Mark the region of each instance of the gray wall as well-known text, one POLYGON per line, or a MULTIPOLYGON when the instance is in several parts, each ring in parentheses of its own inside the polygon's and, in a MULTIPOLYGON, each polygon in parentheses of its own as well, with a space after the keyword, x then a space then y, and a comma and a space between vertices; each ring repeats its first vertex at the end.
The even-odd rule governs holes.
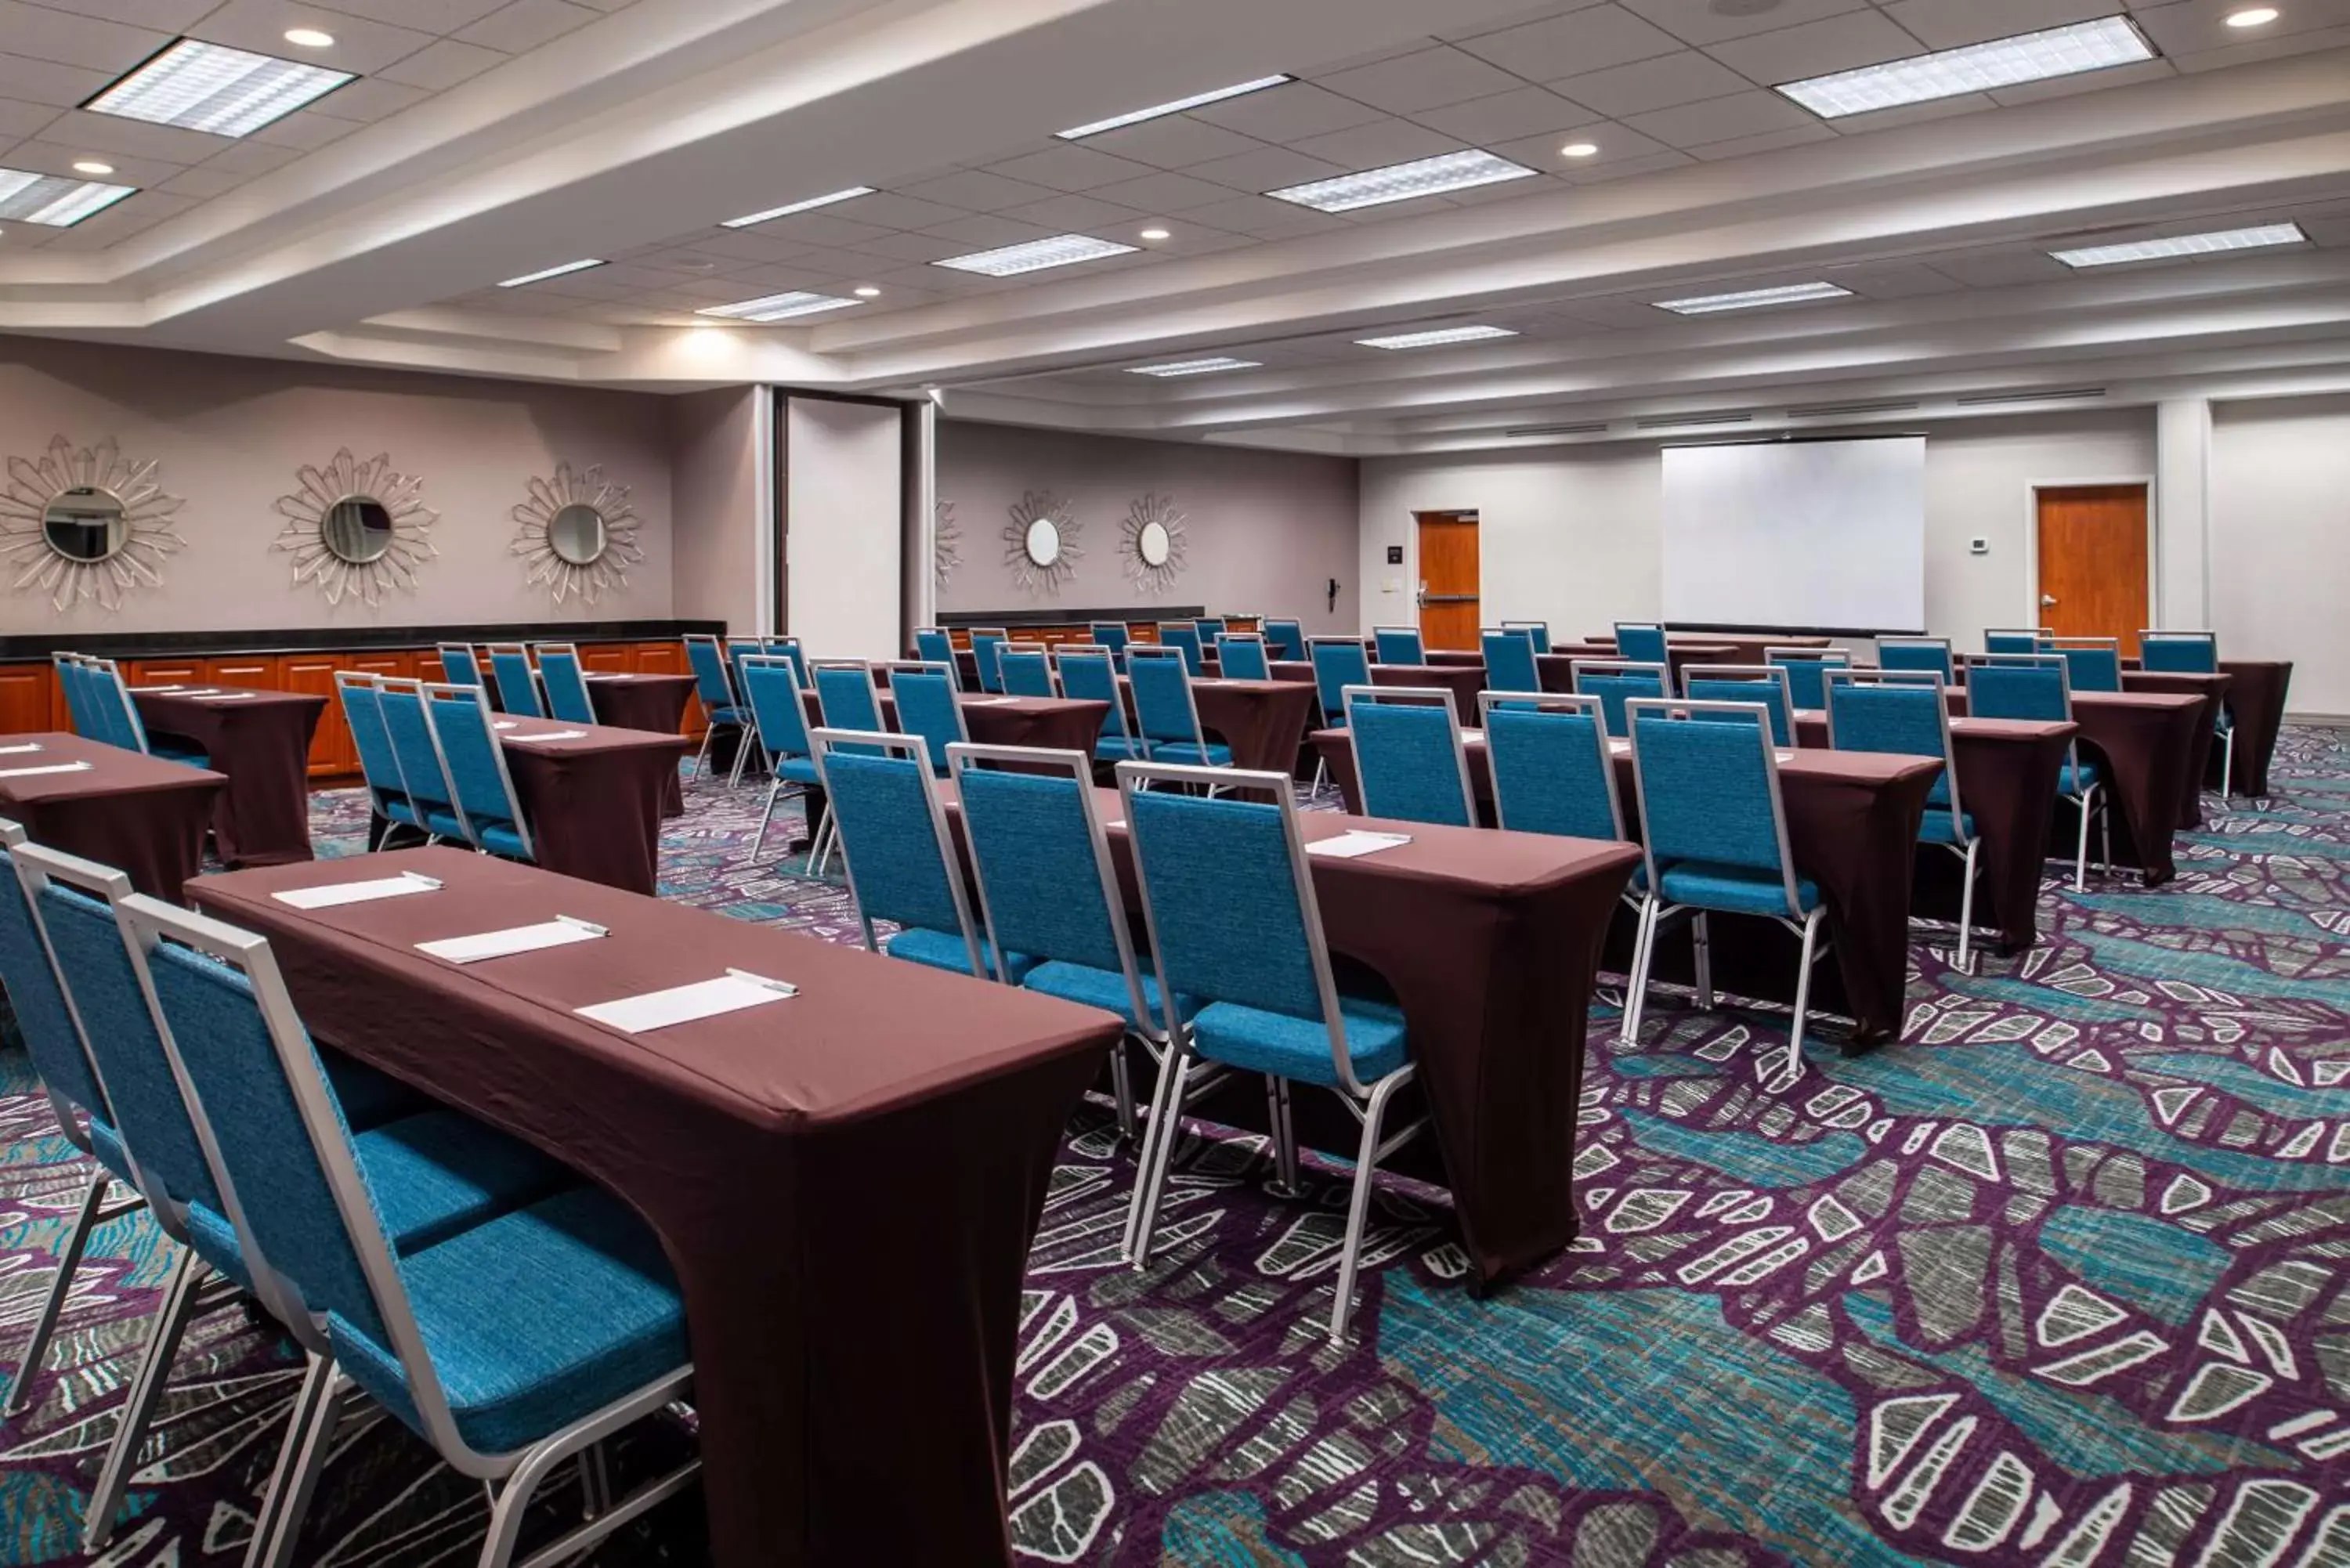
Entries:
POLYGON ((2215 407, 2211 472, 2211 618, 2223 654, 2295 660, 2289 706, 2298 715, 2350 716, 2350 618, 2345 615, 2345 586, 2350 586, 2350 529, 2344 515, 2350 505, 2350 398, 2334 396, 2229 403, 2215 407))
POLYGON ((1357 625, 1357 463, 1348 459, 1109 437, 941 420, 937 439, 938 495, 954 506, 962 563, 938 597, 941 612, 981 612, 1031 608, 1118 609, 1147 615, 1154 605, 1203 605, 1212 612, 1296 615, 1312 630, 1344 630, 1357 625), (1076 576, 1055 595, 1024 596, 1014 587, 1003 560, 1010 508, 1029 490, 1053 490, 1069 500, 1082 530, 1076 576), (1139 592, 1123 572, 1123 521, 1132 502, 1151 492, 1171 499, 1187 516, 1187 570, 1161 595, 1139 592), (1342 585, 1335 612, 1326 608, 1325 586, 1334 576, 1342 585))
POLYGON ((681 618, 720 620, 745 635, 754 630, 761 590, 756 527, 760 506, 758 451, 765 433, 760 431, 756 389, 739 386, 666 399, 672 480, 671 504, 675 529, 674 612, 681 618))

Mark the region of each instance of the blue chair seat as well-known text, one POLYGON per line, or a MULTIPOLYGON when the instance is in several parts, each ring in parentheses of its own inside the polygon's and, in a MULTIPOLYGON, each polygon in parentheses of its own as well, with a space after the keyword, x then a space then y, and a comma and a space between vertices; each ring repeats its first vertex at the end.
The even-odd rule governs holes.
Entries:
POLYGON ((1662 869, 1659 878, 1661 895, 1669 903, 1703 909, 1779 917, 1810 913, 1820 902, 1817 885, 1809 878, 1797 878, 1795 887, 1800 910, 1789 912, 1780 874, 1729 865, 1687 860, 1662 869))
POLYGON ((1231 747, 1221 743, 1210 742, 1203 744, 1188 742, 1150 742, 1149 758, 1156 763, 1212 766, 1231 766, 1232 760, 1231 747))
POLYGON ((1149 749, 1147 742, 1120 736, 1102 738, 1097 742, 1094 753, 1097 760, 1112 763, 1128 760, 1148 760, 1149 749))
POLYGON ((2067 763, 2061 769, 2058 785, 2059 792, 2065 794, 2079 795, 2101 782, 2100 771, 2094 763, 2067 763))
POLYGON ((193 1204, 185 1214, 192 1249, 202 1260, 249 1293, 255 1289, 250 1268, 244 1262, 240 1242, 227 1220, 204 1204, 193 1204))
POLYGON ((1950 785, 1949 774, 1947 768, 1935 779, 1927 797, 1929 805, 1947 808, 1950 803, 1950 785))
POLYGON ((785 781, 818 788, 823 781, 811 756, 787 756, 780 759, 777 773, 785 781))
POLYGON ((421 827, 421 820, 412 804, 403 798, 388 798, 382 804, 382 813, 389 821, 413 827, 421 827))
POLYGON ((2231 712, 2224 704, 2216 717, 2215 725, 2217 732, 2223 733, 2230 732, 2236 725, 2231 712))
MULTIPOLYGON (((1215 1002, 1201 1010, 1192 1020, 1193 1035, 1201 1056, 1244 1071, 1260 1072, 1334 1087, 1337 1083, 1326 1024, 1232 1002, 1215 1002)), ((1367 1082, 1387 1076, 1402 1066, 1406 1059, 1406 1024, 1401 1009, 1393 1003, 1345 996, 1338 999, 1348 1052, 1357 1081, 1367 1082)))
POLYGON ((200 768, 208 768, 210 764, 209 754, 201 748, 182 745, 151 738, 150 743, 151 754, 161 759, 200 768))
MULTIPOLYGON (((971 975, 972 971, 963 940, 959 934, 910 927, 884 941, 883 948, 886 954, 959 974, 971 975)), ((1020 984, 1037 966, 1037 959, 1008 952, 1003 958, 1013 984, 1020 984)), ((987 950, 983 940, 981 952, 984 961, 987 950)), ((983 974, 975 978, 993 978, 983 974)))
POLYGON ((88 1120, 93 1156, 116 1179, 135 1185, 130 1163, 118 1132, 109 1125, 92 1116, 88 1120))
POLYGON ((453 810, 429 805, 424 812, 424 826, 433 833, 448 837, 463 838, 467 836, 463 821, 453 810))
POLYGON ((1919 836, 1921 842, 1961 846, 1977 837, 1976 822, 1971 813, 1965 814, 1955 823, 1948 808, 1929 808, 1924 814, 1919 836))
POLYGON ((479 829, 484 846, 492 854, 508 858, 525 859, 530 857, 530 852, 520 834, 510 826, 495 824, 484 824, 479 829))
POLYGON ((577 1185, 577 1179, 560 1162, 457 1111, 439 1110, 405 1117, 356 1136, 352 1146, 394 1247, 404 1252, 432 1247, 476 1226, 577 1185))
POLYGON ((720 704, 707 708, 708 717, 712 722, 733 725, 746 725, 749 722, 748 711, 741 704, 720 704))
MULTIPOLYGON (((444 1386, 455 1425, 466 1443, 485 1453, 510 1453, 684 1366, 689 1358, 681 1299, 657 1238, 629 1209, 599 1189, 579 1188, 509 1214, 403 1259, 401 1272, 423 1342, 444 1386)), ((392 1352, 338 1315, 328 1321, 334 1350, 345 1372, 387 1407, 415 1423, 400 1364, 392 1352)))
MULTIPOLYGON (((1163 1027, 1161 993, 1157 979, 1146 967, 1139 977, 1146 1004, 1152 1015, 1147 1022, 1134 1019, 1131 1001, 1123 973, 1066 961, 1046 961, 1028 971, 1021 982, 1026 988, 1119 1015, 1133 1028, 1147 1028, 1155 1033, 1163 1027)), ((1174 999, 1179 1019, 1189 1020, 1201 1009, 1199 999, 1179 992, 1174 999)))

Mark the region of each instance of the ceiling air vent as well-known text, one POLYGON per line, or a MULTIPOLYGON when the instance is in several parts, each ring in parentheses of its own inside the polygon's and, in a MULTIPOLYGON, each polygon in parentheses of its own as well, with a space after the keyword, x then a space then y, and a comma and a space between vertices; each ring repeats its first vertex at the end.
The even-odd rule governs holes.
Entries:
POLYGON ((1606 432, 1609 427, 1606 421, 1512 428, 1503 431, 1507 438, 1517 438, 1596 434, 1606 432))
POLYGON ((1636 421, 1636 428, 1644 431, 1752 423, 1754 416, 1752 410, 1733 413, 1669 416, 1642 419, 1636 421))
POLYGON ((1961 395, 1955 400, 1957 405, 1962 407, 1982 407, 2012 404, 2093 400, 2107 397, 2107 389, 2101 387, 1999 392, 1961 395))
POLYGON ((1920 406, 1916 400, 1892 400, 1791 407, 1784 411, 1791 419, 1823 419, 1844 418, 1872 414, 1913 411, 1920 406))

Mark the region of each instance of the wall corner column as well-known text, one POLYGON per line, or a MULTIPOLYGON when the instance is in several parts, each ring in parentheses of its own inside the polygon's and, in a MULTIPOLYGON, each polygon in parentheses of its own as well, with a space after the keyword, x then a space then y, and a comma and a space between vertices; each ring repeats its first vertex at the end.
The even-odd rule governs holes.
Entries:
POLYGON ((2210 524, 2212 415, 2208 399, 2180 399, 2157 404, 2156 571, 2155 626, 2179 629, 2210 628, 2210 524))

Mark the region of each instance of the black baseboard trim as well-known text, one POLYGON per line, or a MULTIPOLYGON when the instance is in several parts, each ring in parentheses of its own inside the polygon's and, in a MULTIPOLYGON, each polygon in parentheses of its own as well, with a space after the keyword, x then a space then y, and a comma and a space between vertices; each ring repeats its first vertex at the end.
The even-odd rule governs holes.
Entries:
POLYGON ((47 659, 56 652, 69 651, 120 659, 179 658, 204 655, 251 655, 427 648, 442 642, 567 641, 577 643, 662 641, 691 633, 725 634, 726 623, 701 620, 661 619, 446 626, 288 628, 212 631, 134 631, 23 635, 0 638, 0 662, 47 659))
POLYGON ((1082 609, 1026 609, 983 612, 941 612, 934 623, 941 628, 999 627, 1003 628, 1068 625, 1082 625, 1095 620, 1152 624, 1166 620, 1187 620, 1202 618, 1209 614, 1203 607, 1168 606, 1143 607, 1082 609))

